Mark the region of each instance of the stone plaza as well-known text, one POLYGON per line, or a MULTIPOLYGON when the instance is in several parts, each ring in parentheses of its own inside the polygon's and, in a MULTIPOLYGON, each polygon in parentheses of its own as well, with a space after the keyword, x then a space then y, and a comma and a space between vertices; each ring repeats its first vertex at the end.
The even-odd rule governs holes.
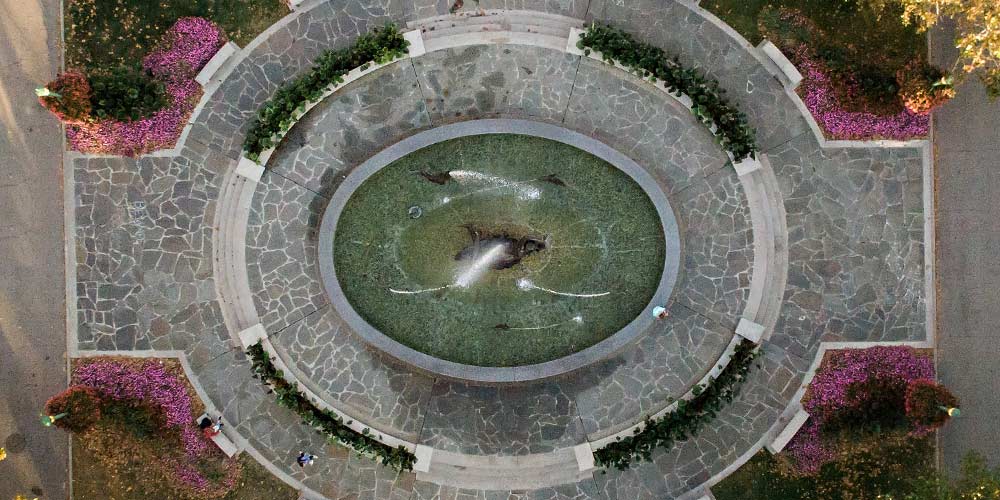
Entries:
POLYGON ((65 163, 73 188, 70 288, 71 357, 111 355, 180 358, 210 413, 222 415, 235 444, 308 499, 516 499, 561 500, 702 499, 720 481, 764 447, 775 447, 800 410, 799 399, 824 350, 879 345, 933 346, 932 262, 933 206, 927 141, 827 141, 794 91, 795 82, 776 61, 695 3, 679 0, 482 0, 453 15, 443 0, 307 0, 219 66, 176 149, 132 159, 68 154, 65 163), (370 157, 410 137, 442 127, 475 127, 498 123, 535 122, 594 139, 636 163, 669 199, 679 234, 679 264, 664 320, 648 321, 625 342, 569 369, 546 368, 465 378, 436 372, 371 345, 332 301, 323 280, 320 228, 324 212, 343 181, 370 157), (422 49, 359 77, 316 104, 291 130, 257 176, 240 170, 243 139, 259 108, 284 81, 307 70, 322 50, 341 47, 386 22, 418 34, 422 49), (760 151, 752 163, 735 163, 685 103, 647 80, 574 49, 573 34, 594 22, 618 26, 717 80, 755 128, 760 151), (758 343, 762 352, 735 399, 696 435, 626 470, 595 468, 593 451, 665 411, 723 368, 742 338, 758 343), (279 405, 253 374, 246 353, 245 331, 264 337, 289 378, 326 406, 417 454, 415 472, 399 472, 333 444, 279 405), (320 458, 312 468, 295 467, 298 450, 312 450, 320 458))

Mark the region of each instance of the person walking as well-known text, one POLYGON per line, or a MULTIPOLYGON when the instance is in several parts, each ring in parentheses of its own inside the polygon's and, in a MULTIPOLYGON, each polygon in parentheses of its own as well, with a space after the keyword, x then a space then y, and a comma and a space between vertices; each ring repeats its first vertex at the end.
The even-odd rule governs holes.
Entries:
POLYGON ((316 457, 314 455, 303 452, 300 452, 297 458, 297 463, 301 469, 306 465, 312 465, 314 462, 316 457))

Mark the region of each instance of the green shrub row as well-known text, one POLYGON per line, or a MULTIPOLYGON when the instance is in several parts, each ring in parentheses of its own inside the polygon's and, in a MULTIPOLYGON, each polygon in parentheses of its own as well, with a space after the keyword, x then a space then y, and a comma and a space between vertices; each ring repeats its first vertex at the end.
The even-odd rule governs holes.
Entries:
POLYGON ((411 471, 416 460, 416 456, 400 444, 398 448, 393 448, 375 439, 367 428, 361 434, 346 425, 340 416, 330 410, 320 409, 293 385, 284 378, 283 373, 274 366, 270 357, 260 342, 248 347, 247 354, 251 359, 254 376, 270 387, 277 397, 278 404, 294 411, 302 418, 304 423, 317 429, 332 441, 340 443, 364 455, 373 456, 383 464, 399 471, 411 471))
POLYGON ((307 73, 284 85, 261 107, 246 136, 243 147, 247 157, 257 162, 262 152, 277 145, 296 119, 295 114, 304 110, 308 103, 318 101, 329 86, 342 83, 344 75, 354 68, 366 69, 372 64, 382 64, 406 55, 408 44, 394 24, 390 24, 381 29, 377 28, 370 33, 360 36, 352 46, 337 50, 327 50, 320 55, 312 69, 307 73))
POLYGON ((140 67, 121 67, 90 75, 89 80, 92 91, 91 98, 92 114, 99 119, 113 119, 121 121, 132 121, 151 116, 156 112, 168 106, 169 100, 165 84, 140 67))
POLYGON ((616 61, 630 70, 653 82, 663 81, 668 91, 675 95, 686 95, 693 101, 692 112, 703 123, 716 126, 716 137, 722 147, 730 153, 736 163, 754 155, 759 149, 755 141, 755 130, 749 126, 747 116, 724 97, 725 90, 719 87, 718 82, 704 75, 700 71, 682 67, 677 57, 671 57, 658 47, 638 41, 626 32, 608 25, 594 24, 581 37, 577 47, 589 54, 591 50, 600 52, 606 62, 616 61))
POLYGON ((602 467, 614 467, 620 470, 626 470, 636 460, 649 461, 655 448, 672 446, 676 441, 683 440, 697 433, 703 425, 713 419, 722 407, 733 400, 759 352, 753 342, 743 340, 736 348, 732 357, 728 364, 715 379, 710 379, 706 385, 693 388, 694 397, 689 400, 679 400, 674 410, 656 420, 647 417, 641 429, 631 436, 622 438, 599 449, 594 452, 596 464, 602 467))

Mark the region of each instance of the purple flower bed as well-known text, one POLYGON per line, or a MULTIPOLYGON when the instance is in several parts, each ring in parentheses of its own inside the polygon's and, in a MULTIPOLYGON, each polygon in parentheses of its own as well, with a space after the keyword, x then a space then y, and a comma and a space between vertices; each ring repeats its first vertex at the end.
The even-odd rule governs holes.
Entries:
POLYGON ((799 92, 806 106, 829 138, 836 139, 853 139, 857 140, 878 139, 904 140, 927 136, 929 129, 929 116, 916 114, 904 108, 894 115, 879 115, 868 112, 847 111, 843 109, 826 68, 818 61, 811 57, 807 48, 803 46, 792 50, 790 55, 803 77, 799 92))
POLYGON ((166 369, 164 365, 153 360, 148 360, 138 364, 118 362, 114 360, 99 360, 80 365, 73 370, 74 383, 93 388, 104 396, 117 400, 134 400, 143 402, 164 415, 166 426, 179 432, 186 459, 163 457, 163 463, 173 470, 175 478, 187 487, 210 496, 217 496, 231 489, 239 475, 238 463, 229 460, 224 464, 225 474, 221 481, 214 483, 205 477, 194 464, 200 459, 221 460, 226 458, 213 456, 221 454, 200 431, 194 422, 193 403, 185 383, 166 369))
POLYGON ((179 19, 166 33, 156 48, 144 58, 142 66, 156 78, 164 81, 171 102, 167 107, 156 112, 151 116, 132 121, 102 120, 67 126, 67 137, 72 149, 83 152, 134 156, 173 146, 184 128, 187 120, 201 96, 202 88, 195 80, 196 75, 226 41, 224 33, 213 23, 203 18, 189 17, 179 19))
POLYGON ((825 424, 836 417, 843 410, 857 408, 866 404, 874 395, 859 389, 876 381, 883 387, 897 387, 903 392, 911 381, 919 379, 932 379, 934 375, 933 360, 927 356, 918 356, 913 348, 902 346, 862 348, 831 352, 820 367, 810 384, 802 405, 811 417, 784 449, 800 473, 809 474, 817 472, 822 465, 834 458, 835 452, 824 439, 822 432, 825 424))
POLYGON ((211 58, 225 42, 225 37, 219 28, 212 22, 203 18, 187 17, 178 20, 166 33, 156 48, 143 59, 143 67, 154 75, 168 80, 180 76, 184 78, 193 78, 197 73, 211 58))

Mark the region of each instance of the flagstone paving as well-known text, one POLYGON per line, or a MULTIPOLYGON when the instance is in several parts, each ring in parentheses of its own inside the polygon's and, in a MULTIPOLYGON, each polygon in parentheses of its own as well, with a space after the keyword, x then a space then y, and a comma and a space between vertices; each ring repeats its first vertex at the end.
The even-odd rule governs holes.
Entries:
MULTIPOLYGON (((500 457, 547 453, 618 433, 679 398, 717 363, 749 301, 755 254, 755 238, 745 186, 709 133, 684 108, 651 85, 601 63, 548 49, 521 45, 477 45, 444 50, 396 62, 340 90, 309 113, 289 134, 253 193, 246 217, 246 275, 254 308, 277 351, 299 380, 331 405, 382 432, 449 452, 500 457), (500 117, 551 122, 605 142, 646 168, 669 195, 683 236, 682 267, 669 315, 623 351, 569 375, 515 386, 477 386, 417 372, 372 350, 340 319, 326 298, 318 271, 317 228, 328 199, 347 173, 373 154, 409 135, 448 122, 500 117)), ((629 470, 600 472, 575 484, 521 491, 489 491, 436 484, 412 473, 400 474, 331 445, 280 406, 251 375, 250 365, 225 321, 216 286, 221 272, 212 248, 220 193, 239 156, 242 137, 255 111, 283 80, 304 70, 323 47, 342 47, 374 25, 444 14, 449 6, 432 0, 404 1, 347 0, 309 4, 254 46, 210 98, 177 157, 81 158, 74 160, 77 349, 81 351, 181 351, 211 402, 264 460, 326 498, 471 499, 661 499, 688 496, 727 466, 756 449, 793 398, 822 341, 925 340, 922 151, 918 148, 822 148, 790 98, 744 43, 707 19, 704 11, 681 2, 630 1, 626 7, 602 0, 482 1, 482 8, 520 8, 613 22, 711 72, 750 116, 771 166, 786 214, 788 262, 787 279, 777 323, 739 397, 695 436, 629 470), (321 455, 314 468, 298 469, 291 460, 303 448, 321 455)))

